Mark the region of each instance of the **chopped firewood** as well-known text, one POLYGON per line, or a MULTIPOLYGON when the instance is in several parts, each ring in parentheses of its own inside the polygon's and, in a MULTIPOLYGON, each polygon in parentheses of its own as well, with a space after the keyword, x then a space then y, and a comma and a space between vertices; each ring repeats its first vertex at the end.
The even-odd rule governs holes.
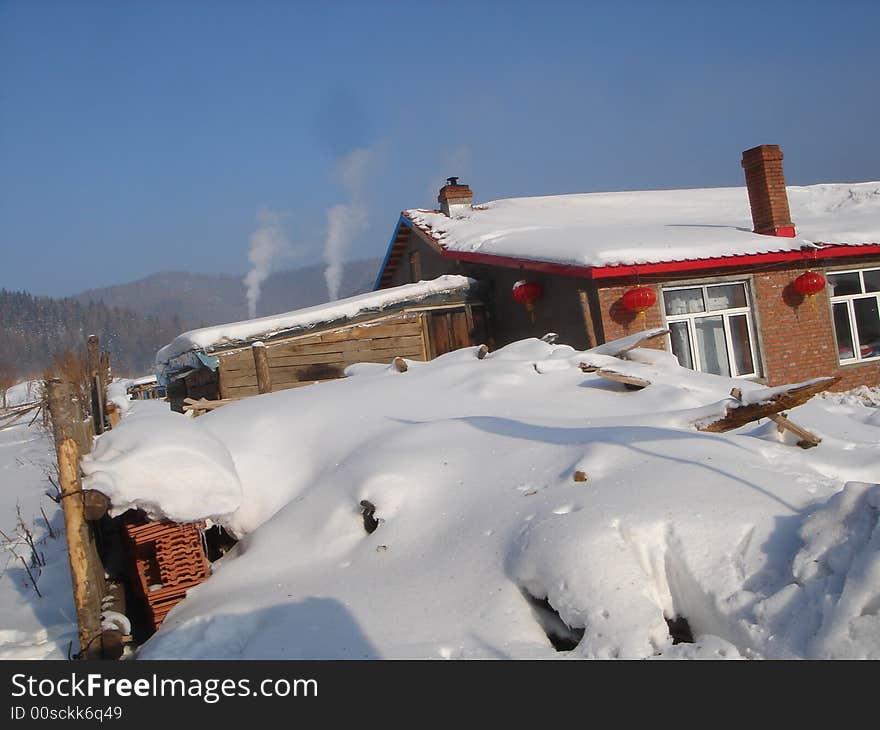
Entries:
POLYGON ((397 371, 402 373, 408 371, 408 365, 405 360, 401 357, 395 357, 392 363, 394 367, 397 371))
POLYGON ((588 477, 585 471, 578 470, 573 473, 573 480, 576 482, 584 482, 588 481, 588 477))
POLYGON ((482 344, 478 349, 476 355, 477 359, 483 360, 489 353, 489 349, 486 344, 482 344))
POLYGON ((600 368, 595 370, 595 374, 606 379, 626 385, 629 389, 641 389, 646 387, 651 384, 651 381, 635 376, 622 373, 606 368, 600 368))
MULTIPOLYGON (((726 412, 724 416, 709 423, 703 423, 696 425, 699 430, 709 432, 724 432, 738 428, 750 422, 774 415, 781 411, 790 409, 802 404, 818 393, 826 390, 839 381, 840 377, 825 377, 780 388, 766 389, 770 392, 765 400, 743 403, 741 391, 738 398, 735 394, 726 406, 726 412)), ((752 393, 749 400, 753 401, 756 394, 752 393)))

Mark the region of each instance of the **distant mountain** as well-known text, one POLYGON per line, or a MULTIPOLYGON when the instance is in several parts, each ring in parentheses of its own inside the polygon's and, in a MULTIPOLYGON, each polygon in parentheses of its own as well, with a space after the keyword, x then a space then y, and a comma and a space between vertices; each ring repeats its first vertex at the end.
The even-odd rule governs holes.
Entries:
MULTIPOLYGON (((87 290, 73 297, 81 303, 102 302, 108 306, 125 308, 139 313, 164 319, 177 316, 185 329, 247 319, 248 313, 242 277, 226 275, 210 275, 181 272, 161 272, 130 283, 98 289, 87 290)), ((258 316, 274 314, 309 306, 327 301, 327 293, 322 264, 299 269, 272 273, 263 284, 257 310, 258 316)), ((379 258, 345 263, 340 295, 345 297, 371 290, 380 262, 379 258)))
MULTIPOLYGON (((52 357, 67 348, 82 351, 89 334, 99 334, 103 348, 110 351, 114 373, 122 375, 139 375, 150 371, 156 351, 185 329, 247 319, 248 315, 242 277, 194 274, 182 272, 163 272, 131 283, 87 291, 75 296, 61 299, 0 290, 0 371, 10 371, 18 377, 38 376, 51 361, 52 357)), ((321 264, 300 269, 273 273, 263 285, 258 307, 258 315, 278 313, 322 303, 328 298, 321 264)), ((380 263, 378 259, 346 263, 340 294, 344 297, 370 290, 380 263)))

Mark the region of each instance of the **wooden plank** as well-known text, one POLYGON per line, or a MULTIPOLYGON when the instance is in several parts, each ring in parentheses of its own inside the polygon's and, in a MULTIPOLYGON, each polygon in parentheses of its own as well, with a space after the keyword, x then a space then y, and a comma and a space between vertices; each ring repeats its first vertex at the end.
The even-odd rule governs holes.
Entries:
POLYGON ((774 421, 781 430, 789 430, 801 439, 796 443, 800 447, 806 449, 818 446, 821 442, 821 438, 811 432, 788 419, 785 415, 777 413, 767 416, 774 421))
POLYGON ((331 332, 320 335, 320 342, 333 342, 351 340, 412 335, 417 335, 420 331, 420 324, 418 320, 418 315, 412 314, 393 322, 385 322, 381 324, 369 325, 358 325, 344 332, 331 332))
POLYGON ((620 373, 611 369, 605 368, 595 369, 595 374, 606 379, 626 385, 633 388, 641 389, 651 385, 650 381, 636 376, 620 373))
POLYGON ((645 342, 667 335, 670 330, 663 328, 654 328, 626 336, 594 347, 584 352, 586 353, 604 355, 619 357, 631 350, 639 347, 645 342))
POLYGON ((259 393, 257 386, 253 385, 254 386, 231 386, 225 389, 223 400, 239 399, 240 398, 258 395, 259 393))
POLYGON ((428 322, 429 316, 426 312, 422 312, 419 316, 420 332, 423 343, 422 348, 424 362, 434 358, 434 351, 432 346, 428 322))
POLYGON ((472 345, 471 336, 471 329, 468 325, 468 319, 465 311, 458 311, 451 314, 453 343, 455 349, 460 349, 472 345))
POLYGON ((449 352, 452 348, 452 343, 450 333, 449 314, 444 312, 432 312, 429 316, 429 327, 432 349, 435 357, 449 352))

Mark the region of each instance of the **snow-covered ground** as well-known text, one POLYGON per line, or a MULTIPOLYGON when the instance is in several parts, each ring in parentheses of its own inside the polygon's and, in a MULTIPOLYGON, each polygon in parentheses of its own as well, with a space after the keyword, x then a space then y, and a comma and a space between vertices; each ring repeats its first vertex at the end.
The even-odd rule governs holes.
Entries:
MULTIPOLYGON (((0 577, 0 658, 67 658, 70 646, 72 654, 77 651, 76 615, 73 604, 62 514, 59 506, 44 493, 54 491, 45 474, 54 474, 55 458, 51 435, 41 429, 39 420, 31 426, 27 415, 22 421, 0 432, 0 577), (34 564, 32 552, 18 516, 32 534, 40 565, 34 564), (36 582, 35 590, 28 569, 36 582)), ((37 397, 33 386, 23 383, 10 390, 9 406, 33 401, 37 397)))
MULTIPOLYGON (((763 398, 758 385, 683 370, 664 352, 636 349, 625 367, 653 381, 647 389, 633 392, 576 367, 582 356, 567 347, 526 339, 477 360, 473 347, 424 363, 412 362, 406 374, 382 365, 353 365, 347 379, 245 399, 194 420, 145 404, 111 433, 88 467, 94 487, 109 488, 170 455, 187 466, 186 486, 167 502, 173 512, 189 494, 190 517, 228 512, 213 503, 210 479, 229 468, 225 453, 198 479, 199 465, 225 449, 240 484, 241 505, 220 519, 243 539, 167 618, 160 631, 139 652, 143 658, 581 657, 662 658, 880 657, 880 418, 875 391, 815 398, 789 415, 824 439, 819 447, 804 451, 766 420, 727 434, 699 432, 693 419, 722 412, 732 385, 742 388, 744 402, 763 398), (696 642, 673 645, 666 619, 686 618, 696 642), (373 503, 379 528, 366 533, 361 501, 373 503), (547 636, 562 637, 574 650, 557 654, 547 636), (131 436, 150 418, 151 438, 131 436)), ((181 483, 174 469, 158 468, 149 473, 155 510, 162 511, 163 491, 181 483)))

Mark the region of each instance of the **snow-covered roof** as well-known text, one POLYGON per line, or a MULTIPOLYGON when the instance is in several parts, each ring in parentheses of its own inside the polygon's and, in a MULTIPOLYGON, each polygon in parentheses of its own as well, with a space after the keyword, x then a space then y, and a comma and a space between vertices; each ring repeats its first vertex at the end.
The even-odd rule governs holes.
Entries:
POLYGON ((478 285, 476 281, 467 277, 455 275, 445 275, 429 281, 424 281, 379 291, 375 291, 327 303, 275 315, 202 328, 183 333, 158 351, 156 358, 157 367, 161 370, 177 357, 192 351, 209 352, 223 347, 275 337, 299 330, 306 330, 324 325, 328 326, 372 312, 376 312, 423 300, 435 295, 446 294, 460 290, 468 290, 478 285))
POLYGON ((817 244, 863 245, 880 242, 880 181, 849 184, 824 184, 787 187, 791 212, 797 232, 795 239, 754 234, 746 187, 575 194, 497 200, 477 205, 463 217, 450 218, 439 212, 416 209, 405 211, 405 216, 450 252, 473 253, 583 267, 647 264, 799 250, 817 244))

